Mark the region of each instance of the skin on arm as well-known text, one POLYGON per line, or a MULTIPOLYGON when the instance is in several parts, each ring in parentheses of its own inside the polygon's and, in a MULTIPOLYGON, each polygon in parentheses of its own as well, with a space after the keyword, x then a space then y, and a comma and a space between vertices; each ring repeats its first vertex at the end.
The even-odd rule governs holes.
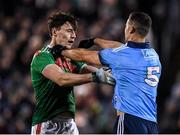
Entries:
POLYGON ((103 49, 108 48, 115 48, 120 47, 123 43, 116 41, 107 40, 99 38, 95 38, 94 41, 94 43, 102 48, 105 48, 103 49))
POLYGON ((90 65, 86 65, 86 67, 85 65, 81 71, 81 73, 84 73, 82 74, 86 73, 97 72, 95 71, 99 69, 95 67, 90 65))
POLYGON ((91 72, 90 74, 80 74, 66 73, 59 67, 55 64, 50 64, 46 66, 42 72, 43 75, 47 78, 51 80, 60 86, 73 86, 82 84, 86 83, 94 81, 93 80, 91 72))
POLYGON ((100 51, 93 51, 86 49, 78 49, 80 48, 77 49, 63 50, 61 54, 64 56, 65 56, 71 59, 76 61, 80 61, 96 65, 100 65, 100 66, 102 65, 99 59, 99 57, 98 52, 100 51))

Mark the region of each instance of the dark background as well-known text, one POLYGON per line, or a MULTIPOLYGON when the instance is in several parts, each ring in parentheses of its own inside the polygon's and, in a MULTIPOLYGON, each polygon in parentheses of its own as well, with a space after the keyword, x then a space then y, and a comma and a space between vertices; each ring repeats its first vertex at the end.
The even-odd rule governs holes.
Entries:
MULTIPOLYGON (((76 45, 78 44, 81 39, 92 37, 99 37, 112 40, 123 41, 124 34, 123 33, 126 20, 132 11, 142 11, 147 13, 152 17, 153 23, 151 31, 147 39, 152 43, 159 55, 162 63, 163 70, 158 89, 158 95, 157 99, 158 109, 158 115, 159 129, 160 133, 180 133, 180 59, 180 48, 179 44, 180 36, 180 0, 151 0, 147 1, 143 0, 58 0, 1 0, 0 3, 0 133, 30 133, 31 127, 31 120, 35 102, 33 89, 31 83, 30 72, 30 63, 34 52, 49 42, 50 38, 48 34, 47 23, 47 18, 50 13, 59 9, 63 11, 70 12, 78 18, 79 18, 79 26, 77 34, 76 45)), ((75 88, 75 92, 77 99, 77 107, 76 120, 80 133, 111 133, 113 124, 115 119, 115 111, 112 107, 111 101, 113 92, 112 86, 90 83, 75 88)))

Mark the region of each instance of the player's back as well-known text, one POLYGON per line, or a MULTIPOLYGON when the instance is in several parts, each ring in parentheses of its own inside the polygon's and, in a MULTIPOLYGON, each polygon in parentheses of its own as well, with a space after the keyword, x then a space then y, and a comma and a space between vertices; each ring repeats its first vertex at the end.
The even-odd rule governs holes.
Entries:
POLYGON ((161 71, 161 66, 158 55, 157 54, 154 49, 150 48, 146 43, 142 44, 142 43, 138 44, 133 42, 128 42, 128 44, 123 47, 112 50, 112 53, 110 57, 116 59, 110 66, 112 69, 113 76, 115 77, 116 81, 117 84, 115 88, 115 92, 113 100, 113 103, 116 109, 123 112, 131 114, 144 119, 156 122, 156 104, 157 86, 158 84, 161 71))

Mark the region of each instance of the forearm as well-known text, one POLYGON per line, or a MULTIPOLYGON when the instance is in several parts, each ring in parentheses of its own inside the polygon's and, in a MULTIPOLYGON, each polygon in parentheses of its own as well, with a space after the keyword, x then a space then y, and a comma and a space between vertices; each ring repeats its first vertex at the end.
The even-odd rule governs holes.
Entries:
POLYGON ((83 55, 83 50, 87 50, 85 49, 71 49, 67 50, 63 50, 61 54, 64 56, 76 61, 83 61, 83 57, 84 53, 83 55))
POLYGON ((95 70, 97 71, 92 73, 86 74, 82 74, 66 73, 58 66, 55 64, 49 64, 44 68, 42 72, 43 76, 59 85, 60 86, 66 87, 67 86, 74 86, 83 84, 91 82, 99 82, 111 84, 115 81, 110 78, 112 77, 109 77, 107 73, 107 76, 103 69, 99 70, 95 70))
POLYGON ((42 72, 43 76, 44 76, 48 79, 51 80, 60 86, 71 86, 78 85, 86 83, 91 82, 93 81, 93 77, 91 73, 89 74, 79 74, 69 73, 65 73, 60 67, 55 64, 50 64, 48 65, 44 68, 42 72))
POLYGON ((92 75, 91 73, 89 74, 76 74, 68 73, 64 73, 62 76, 57 79, 57 83, 61 86, 74 86, 83 84, 88 83, 93 81, 92 75))
POLYGON ((102 48, 114 48, 119 47, 123 44, 121 42, 108 40, 103 39, 99 38, 95 38, 94 40, 94 44, 95 44, 101 47, 102 48))
POLYGON ((85 74, 86 73, 90 73, 95 72, 99 69, 97 67, 89 65, 88 65, 84 66, 84 67, 81 71, 81 73, 85 74))
POLYGON ((96 65, 101 65, 98 54, 98 51, 93 51, 85 49, 82 49, 78 48, 80 49, 76 49, 64 50, 62 51, 62 55, 67 57, 76 61, 80 61, 96 65))

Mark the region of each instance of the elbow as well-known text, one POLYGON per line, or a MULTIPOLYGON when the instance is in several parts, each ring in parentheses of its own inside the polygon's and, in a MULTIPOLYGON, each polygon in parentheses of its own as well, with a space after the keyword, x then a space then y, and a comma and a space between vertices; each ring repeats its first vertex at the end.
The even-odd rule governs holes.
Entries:
POLYGON ((56 83, 61 87, 65 87, 69 86, 66 80, 65 80, 61 78, 60 78, 58 79, 57 79, 56 83))
POLYGON ((56 82, 59 86, 64 87, 66 85, 64 81, 62 79, 58 79, 56 82))
POLYGON ((61 82, 58 82, 58 84, 60 87, 64 87, 66 85, 61 82))
POLYGON ((69 86, 70 82, 70 78, 68 74, 69 73, 59 73, 56 77, 55 76, 53 81, 61 87, 64 87, 69 86))

